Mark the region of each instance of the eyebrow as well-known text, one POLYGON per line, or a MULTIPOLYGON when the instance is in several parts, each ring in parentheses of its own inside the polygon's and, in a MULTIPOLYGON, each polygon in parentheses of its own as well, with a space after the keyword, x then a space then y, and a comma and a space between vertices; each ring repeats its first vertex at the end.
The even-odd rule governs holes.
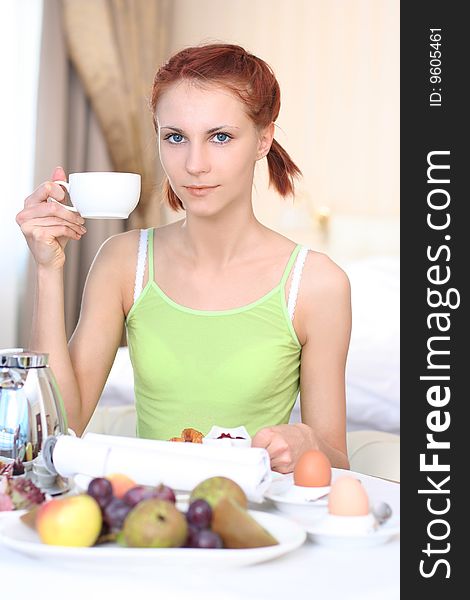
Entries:
MULTIPOLYGON (((205 132, 208 134, 215 133, 215 132, 220 130, 229 128, 236 129, 240 129, 239 127, 231 125, 225 124, 227 125, 221 125, 210 129, 205 132)), ((160 129, 168 129, 176 132, 183 135, 184 131, 183 130, 177 127, 170 125, 166 126, 161 126, 160 129)))

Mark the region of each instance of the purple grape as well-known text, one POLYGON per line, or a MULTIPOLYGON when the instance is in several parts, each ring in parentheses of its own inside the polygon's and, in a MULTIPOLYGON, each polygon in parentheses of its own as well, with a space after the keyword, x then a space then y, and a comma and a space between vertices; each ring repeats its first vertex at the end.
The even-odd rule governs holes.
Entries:
POLYGON ((126 492, 122 498, 125 503, 132 507, 136 505, 142 501, 151 498, 156 498, 157 493, 156 488, 149 486, 139 485, 130 489, 126 492))
POLYGON ((102 523, 102 527, 99 535, 100 537, 106 535, 107 535, 110 533, 110 529, 108 524, 104 521, 102 523))
POLYGON ((22 460, 18 458, 14 461, 13 466, 13 476, 22 475, 25 473, 25 469, 22 460))
POLYGON ((188 531, 185 546, 189 548, 194 547, 195 536, 199 531, 199 529, 192 524, 191 523, 187 523, 188 527, 188 531))
POLYGON ((197 530, 192 536, 191 541, 191 547, 195 548, 206 549, 219 549, 223 548, 223 543, 221 537, 216 533, 211 530, 207 529, 197 530))
POLYGON ((169 502, 176 503, 176 497, 174 492, 172 488, 163 484, 160 484, 154 488, 155 492, 154 496, 151 496, 161 500, 165 500, 169 502))
POLYGON ((210 527, 212 520, 212 511, 211 507, 208 502, 202 499, 197 499, 192 502, 189 506, 186 516, 187 522, 193 525, 199 529, 206 529, 210 527))
POLYGON ((112 500, 113 496, 113 491, 111 482, 107 479, 102 477, 98 477, 91 480, 88 486, 87 493, 95 499, 98 503, 102 510, 106 507, 108 503, 112 500))
POLYGON ((103 511, 103 517, 105 522, 109 527, 112 532, 121 531, 123 523, 127 515, 132 508, 121 499, 113 498, 106 506, 103 511))

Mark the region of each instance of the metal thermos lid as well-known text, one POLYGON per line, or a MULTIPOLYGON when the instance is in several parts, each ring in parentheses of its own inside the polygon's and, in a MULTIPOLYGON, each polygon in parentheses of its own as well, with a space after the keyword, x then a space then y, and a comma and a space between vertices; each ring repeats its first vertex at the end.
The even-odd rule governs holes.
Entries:
POLYGON ((48 354, 31 351, 20 348, 15 348, 13 349, 0 349, 0 368, 5 367, 18 368, 23 369, 43 367, 48 366, 48 354))

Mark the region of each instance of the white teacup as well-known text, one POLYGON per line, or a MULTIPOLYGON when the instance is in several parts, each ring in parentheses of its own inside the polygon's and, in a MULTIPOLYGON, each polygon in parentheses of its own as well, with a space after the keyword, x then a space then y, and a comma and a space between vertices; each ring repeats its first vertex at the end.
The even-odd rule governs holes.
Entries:
POLYGON ((82 217, 90 219, 126 219, 136 206, 140 198, 141 184, 141 175, 133 173, 111 172, 86 172, 82 173, 73 173, 69 175, 69 182, 59 181, 54 182, 64 187, 69 193, 73 206, 61 204, 65 208, 72 211, 78 211, 82 217))

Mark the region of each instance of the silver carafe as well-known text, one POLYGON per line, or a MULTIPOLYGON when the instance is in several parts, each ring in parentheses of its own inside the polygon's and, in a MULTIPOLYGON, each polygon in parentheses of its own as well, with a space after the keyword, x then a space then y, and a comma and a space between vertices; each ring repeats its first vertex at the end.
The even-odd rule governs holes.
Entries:
POLYGON ((41 451, 47 438, 53 436, 66 435, 68 431, 67 420, 62 398, 56 380, 48 364, 48 354, 19 349, 0 349, 0 462, 8 464, 14 462, 21 464, 27 473, 30 471, 37 472, 33 465, 42 463, 41 451))

